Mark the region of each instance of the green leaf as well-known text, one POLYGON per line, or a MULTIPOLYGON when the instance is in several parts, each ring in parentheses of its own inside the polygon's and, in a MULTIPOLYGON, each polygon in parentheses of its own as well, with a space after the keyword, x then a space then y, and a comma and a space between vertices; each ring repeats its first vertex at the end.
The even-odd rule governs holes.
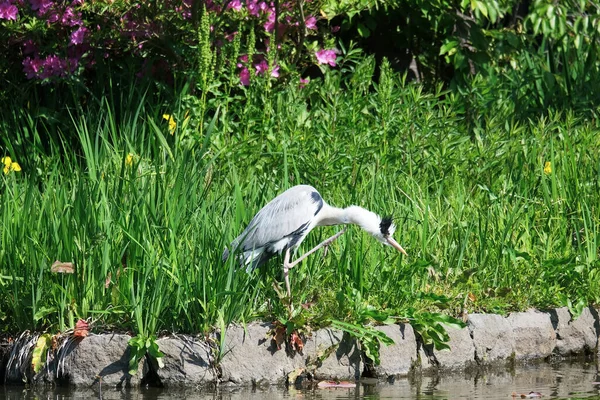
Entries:
POLYGON ((33 317, 36 322, 42 319, 51 314, 56 312, 56 308, 54 307, 40 307, 36 312, 33 317))
POLYGON ((363 24, 364 23, 360 23, 357 25, 357 29, 360 36, 365 38, 369 37, 371 33, 368 27, 363 24))
POLYGON ((451 55, 455 52, 459 42, 455 40, 450 40, 443 44, 440 49, 439 55, 443 55, 447 53, 451 55))

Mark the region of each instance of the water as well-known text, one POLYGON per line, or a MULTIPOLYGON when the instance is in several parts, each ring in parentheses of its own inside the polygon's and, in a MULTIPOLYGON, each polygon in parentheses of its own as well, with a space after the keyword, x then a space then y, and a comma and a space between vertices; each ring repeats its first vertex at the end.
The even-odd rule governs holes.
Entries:
POLYGON ((393 382, 378 382, 374 380, 365 380, 359 383, 356 388, 332 388, 328 389, 308 388, 292 388, 286 389, 279 387, 233 389, 229 388, 220 388, 216 390, 173 390, 150 388, 134 390, 112 390, 93 388, 72 390, 64 388, 46 388, 28 389, 20 387, 0 387, 0 399, 51 399, 60 400, 75 399, 172 400, 179 399, 190 400, 221 399, 242 400, 253 398, 273 400, 290 399, 358 399, 362 398, 375 399, 504 399, 513 399, 512 394, 527 394, 533 391, 543 394, 542 399, 600 399, 600 373, 596 364, 592 362, 562 362, 551 364, 538 364, 518 367, 514 369, 479 370, 465 373, 447 373, 428 376, 422 375, 397 379, 393 382))

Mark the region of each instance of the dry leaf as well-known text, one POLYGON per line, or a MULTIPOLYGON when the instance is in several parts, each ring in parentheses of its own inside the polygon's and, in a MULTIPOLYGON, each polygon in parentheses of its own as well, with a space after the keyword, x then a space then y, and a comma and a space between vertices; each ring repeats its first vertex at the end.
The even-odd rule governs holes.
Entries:
POLYGON ((111 272, 109 271, 107 276, 105 280, 105 284, 104 285, 105 289, 108 289, 109 285, 110 287, 111 281, 111 272))
POLYGON ((281 348, 281 344, 283 344, 285 340, 286 328, 285 326, 279 326, 275 327, 275 331, 272 337, 272 339, 275 343, 279 351, 281 348))
POLYGON ((58 260, 57 260, 52 264, 51 268, 51 272, 56 273, 66 273, 70 274, 74 273, 74 264, 71 262, 62 262, 58 260))
POLYGON ((298 334, 296 330, 291 335, 290 340, 290 344, 291 344, 293 349, 298 352, 301 353, 304 345, 302 340, 298 334))
POLYGON ((470 301, 475 302, 477 299, 475 295, 473 293, 469 292, 468 297, 470 301))
POLYGON ((89 324, 85 321, 81 319, 79 319, 76 324, 74 330, 73 336, 79 338, 83 338, 87 336, 89 332, 89 324))
POLYGON ((58 341, 60 337, 60 333, 52 336, 51 347, 53 351, 56 351, 58 348, 58 341))

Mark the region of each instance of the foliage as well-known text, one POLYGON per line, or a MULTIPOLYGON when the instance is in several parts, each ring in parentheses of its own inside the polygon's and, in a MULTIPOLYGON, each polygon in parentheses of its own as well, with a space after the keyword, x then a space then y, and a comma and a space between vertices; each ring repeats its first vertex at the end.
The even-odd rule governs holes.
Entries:
MULTIPOLYGON (((374 85, 375 61, 348 47, 338 61, 339 69, 325 69, 324 77, 301 85, 299 79, 284 88, 271 86, 269 76, 257 76, 239 93, 233 92, 201 101, 184 91, 174 104, 150 101, 138 88, 121 94, 120 108, 107 99, 72 110, 69 120, 44 119, 35 103, 28 109, 9 105, 1 111, 0 129, 13 135, 0 137, 5 154, 22 169, 0 174, 0 249, 0 308, 3 314, 2 330, 42 330, 73 326, 75 319, 93 317, 97 327, 130 330, 139 335, 134 344, 139 359, 152 347, 151 337, 163 331, 200 332, 258 318, 319 326, 335 323, 363 339, 374 360, 380 338, 373 335, 372 324, 410 320, 424 339, 440 348, 445 338, 441 327, 462 312, 486 311, 503 313, 532 307, 569 306, 574 310, 600 301, 598 246, 599 168, 597 157, 600 146, 597 124, 568 112, 552 112, 523 122, 515 118, 514 104, 499 97, 488 103, 473 102, 468 111, 459 95, 439 88, 431 94, 395 73, 389 63, 382 62, 374 85), (293 316, 277 297, 281 278, 280 259, 249 274, 238 268, 233 257, 222 263, 223 248, 240 233, 256 211, 277 194, 296 183, 312 183, 331 205, 357 204, 382 214, 394 213, 398 227, 396 238, 409 251, 409 259, 387 250, 357 229, 350 229, 330 247, 326 256, 320 251, 292 270, 292 308, 305 310, 293 316), (51 272, 55 260, 73 264, 74 274, 51 272), (470 111, 478 118, 465 118, 470 111)), ((302 246, 305 250, 331 235, 336 227, 316 229, 302 246)), ((473 89, 487 89, 480 80, 473 89)))
POLYGON ((499 97, 473 90, 472 80, 485 80, 485 88, 516 104, 517 116, 527 118, 532 114, 546 113, 549 108, 572 109, 591 113, 599 100, 597 92, 586 90, 600 75, 600 62, 598 58, 600 5, 597 1, 584 1, 572 0, 560 2, 541 0, 526 2, 514 0, 446 0, 433 2, 424 0, 398 0, 387 2, 355 0, 342 1, 323 1, 323 8, 328 19, 341 26, 340 38, 347 42, 351 41, 380 60, 385 57, 389 58, 394 69, 404 71, 430 89, 443 82, 463 95, 467 107, 471 107, 475 96, 484 96, 488 102, 499 97))
POLYGON ((131 376, 137 374, 139 367, 139 363, 144 357, 148 357, 155 370, 164 366, 162 359, 165 355, 160 351, 156 342, 156 337, 152 335, 150 336, 146 336, 142 334, 138 334, 138 335, 130 339, 128 343, 130 350, 129 370, 128 371, 131 376))

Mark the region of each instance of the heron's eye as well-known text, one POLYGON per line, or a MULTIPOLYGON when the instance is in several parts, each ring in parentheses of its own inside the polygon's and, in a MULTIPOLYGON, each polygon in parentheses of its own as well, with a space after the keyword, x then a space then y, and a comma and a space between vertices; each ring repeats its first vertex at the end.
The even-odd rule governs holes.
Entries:
POLYGON ((390 228, 393 222, 392 218, 391 216, 387 216, 383 218, 382 219, 379 226, 381 233, 385 236, 383 237, 388 237, 390 234, 390 228))

